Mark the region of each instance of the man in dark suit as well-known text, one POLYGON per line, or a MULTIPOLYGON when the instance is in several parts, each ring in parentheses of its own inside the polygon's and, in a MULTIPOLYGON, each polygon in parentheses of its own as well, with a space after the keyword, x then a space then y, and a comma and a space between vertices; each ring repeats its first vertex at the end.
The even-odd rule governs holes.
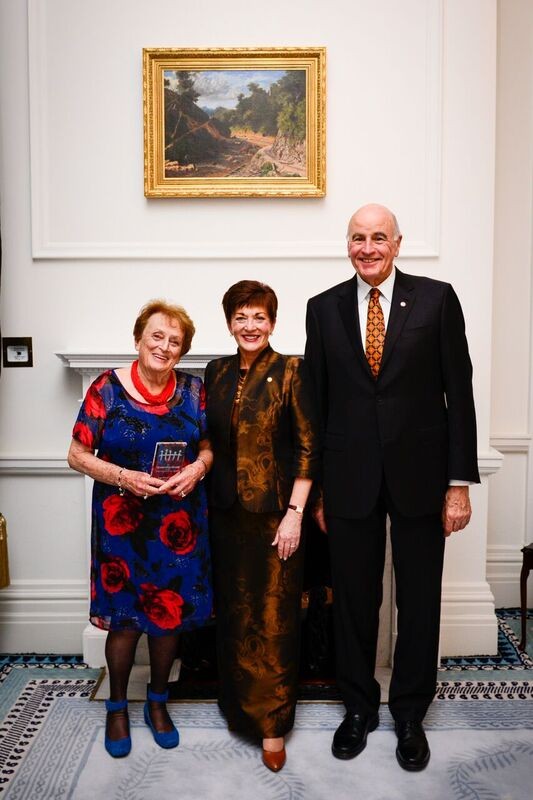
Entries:
POLYGON ((398 738, 396 754, 401 767, 415 772, 428 764, 430 753, 422 722, 436 691, 441 585, 445 536, 464 528, 470 520, 469 484, 479 482, 471 366, 462 311, 454 290, 448 283, 402 273, 394 264, 402 239, 395 216, 381 205, 366 205, 353 214, 348 226, 348 254, 357 275, 308 301, 305 363, 313 380, 322 427, 322 500, 316 518, 329 535, 333 586, 338 685, 346 707, 346 716, 333 737, 333 755, 348 760, 364 750, 368 733, 379 724, 380 687, 374 676, 386 538, 386 516, 390 518, 398 620, 398 633, 388 702, 398 738))

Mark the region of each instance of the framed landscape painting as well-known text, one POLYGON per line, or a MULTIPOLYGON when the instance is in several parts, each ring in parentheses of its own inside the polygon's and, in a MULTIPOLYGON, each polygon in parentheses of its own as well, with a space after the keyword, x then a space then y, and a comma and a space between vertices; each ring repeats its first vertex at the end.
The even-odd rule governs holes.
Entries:
POLYGON ((309 48, 169 49, 143 49, 145 193, 146 197, 320 197, 325 195, 325 47, 309 48))

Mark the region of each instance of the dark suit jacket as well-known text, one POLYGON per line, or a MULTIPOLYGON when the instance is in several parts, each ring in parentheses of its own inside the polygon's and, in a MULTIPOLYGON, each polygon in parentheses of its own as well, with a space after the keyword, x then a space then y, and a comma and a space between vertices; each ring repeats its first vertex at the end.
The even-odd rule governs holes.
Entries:
POLYGON ((315 478, 319 467, 319 439, 310 390, 305 384, 301 359, 282 355, 267 347, 258 357, 250 369, 241 395, 237 436, 237 461, 232 450, 230 441, 232 408, 239 377, 239 354, 214 360, 208 363, 205 373, 209 438, 214 452, 214 464, 209 476, 208 493, 210 504, 217 508, 229 508, 238 497, 243 507, 252 512, 286 511, 295 477, 315 478))
POLYGON ((360 333, 356 276, 310 299, 307 311, 307 340, 305 361, 315 387, 322 428, 324 498, 326 513, 347 518, 368 516, 376 502, 384 475, 395 506, 407 517, 440 512, 449 479, 479 482, 477 463, 476 424, 472 388, 472 367, 468 351, 463 314, 452 285, 427 278, 408 275, 397 269, 381 367, 377 380, 373 378, 366 359, 360 333))

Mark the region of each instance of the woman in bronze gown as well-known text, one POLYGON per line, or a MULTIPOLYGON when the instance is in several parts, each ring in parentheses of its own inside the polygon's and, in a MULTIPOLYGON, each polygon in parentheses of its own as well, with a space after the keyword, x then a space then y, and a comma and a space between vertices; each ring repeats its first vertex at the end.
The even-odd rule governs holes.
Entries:
POLYGON ((297 690, 303 550, 300 546, 302 515, 318 465, 317 433, 301 359, 277 354, 268 343, 276 321, 277 297, 271 288, 256 281, 241 281, 227 290, 222 302, 229 330, 239 346, 237 354, 209 362, 205 375, 209 434, 214 453, 214 464, 208 489, 217 623, 217 648, 219 679, 219 703, 231 730, 262 738, 264 764, 274 772, 282 768, 286 760, 284 737, 293 727, 297 690))

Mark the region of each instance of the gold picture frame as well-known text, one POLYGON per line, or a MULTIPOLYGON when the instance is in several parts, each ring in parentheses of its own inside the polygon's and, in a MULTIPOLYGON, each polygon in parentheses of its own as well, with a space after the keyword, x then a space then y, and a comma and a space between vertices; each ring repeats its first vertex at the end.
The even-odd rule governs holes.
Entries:
POLYGON ((144 188, 146 197, 319 197, 325 196, 325 47, 295 48, 241 48, 179 49, 145 48, 143 54, 144 145, 144 188))

